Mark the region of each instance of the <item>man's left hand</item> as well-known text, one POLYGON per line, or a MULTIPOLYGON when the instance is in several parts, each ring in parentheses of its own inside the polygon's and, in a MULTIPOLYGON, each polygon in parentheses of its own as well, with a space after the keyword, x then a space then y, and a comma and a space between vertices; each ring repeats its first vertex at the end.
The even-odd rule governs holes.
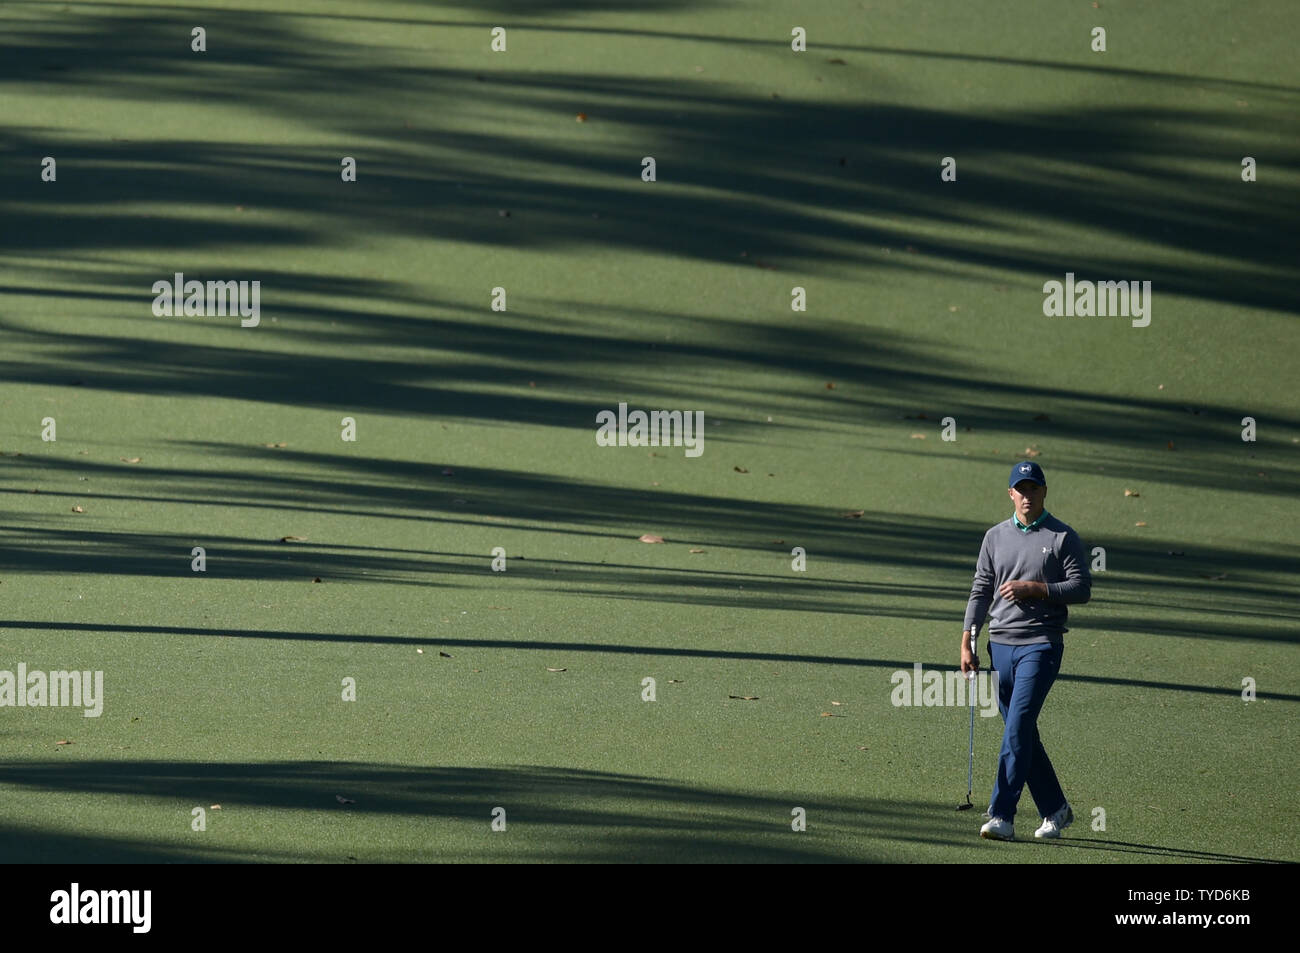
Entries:
POLYGON ((1021 580, 1008 580, 999 587, 999 593, 1004 599, 1015 602, 1022 602, 1037 599, 1043 599, 1047 597, 1046 584, 1041 582, 1021 580))

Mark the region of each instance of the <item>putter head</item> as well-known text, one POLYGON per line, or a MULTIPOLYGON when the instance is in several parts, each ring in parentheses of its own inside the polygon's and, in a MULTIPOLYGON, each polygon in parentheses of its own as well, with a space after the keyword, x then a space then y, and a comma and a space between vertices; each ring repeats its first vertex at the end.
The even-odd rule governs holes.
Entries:
POLYGON ((971 803, 969 796, 964 804, 959 805, 956 809, 958 811, 963 811, 971 809, 975 806, 971 803))

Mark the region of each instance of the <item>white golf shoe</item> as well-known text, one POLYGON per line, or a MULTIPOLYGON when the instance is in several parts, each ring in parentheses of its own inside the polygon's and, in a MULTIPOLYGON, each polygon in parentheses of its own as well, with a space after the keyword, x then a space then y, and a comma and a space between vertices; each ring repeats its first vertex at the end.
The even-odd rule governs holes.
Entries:
POLYGON ((1052 839, 1059 838, 1063 829, 1071 824, 1074 819, 1071 807, 1067 802, 1062 808, 1049 817, 1044 817, 1042 825, 1034 832, 1034 837, 1040 839, 1052 839))
POLYGON ((993 817, 980 828, 980 836, 987 839, 1010 841, 1015 840, 1013 823, 998 817, 993 817))

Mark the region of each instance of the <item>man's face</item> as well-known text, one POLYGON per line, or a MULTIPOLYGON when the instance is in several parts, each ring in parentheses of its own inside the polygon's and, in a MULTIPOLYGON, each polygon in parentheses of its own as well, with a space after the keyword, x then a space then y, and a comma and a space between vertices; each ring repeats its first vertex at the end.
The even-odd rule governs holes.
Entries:
POLYGON ((1022 480, 1008 490, 1011 499, 1017 516, 1023 523, 1028 524, 1038 517, 1042 511, 1047 488, 1029 480, 1022 480))

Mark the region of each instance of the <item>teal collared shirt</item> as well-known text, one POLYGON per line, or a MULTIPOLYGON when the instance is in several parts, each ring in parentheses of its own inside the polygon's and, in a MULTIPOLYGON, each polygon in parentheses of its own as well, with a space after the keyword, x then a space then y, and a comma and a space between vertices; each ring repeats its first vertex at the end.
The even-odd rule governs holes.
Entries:
POLYGON ((1050 514, 1044 509, 1040 516, 1030 524, 1026 525, 1020 522, 1017 515, 1013 512, 1013 520, 1016 527, 1023 533, 1027 533, 1041 524, 1044 520, 1048 518, 1050 514))

